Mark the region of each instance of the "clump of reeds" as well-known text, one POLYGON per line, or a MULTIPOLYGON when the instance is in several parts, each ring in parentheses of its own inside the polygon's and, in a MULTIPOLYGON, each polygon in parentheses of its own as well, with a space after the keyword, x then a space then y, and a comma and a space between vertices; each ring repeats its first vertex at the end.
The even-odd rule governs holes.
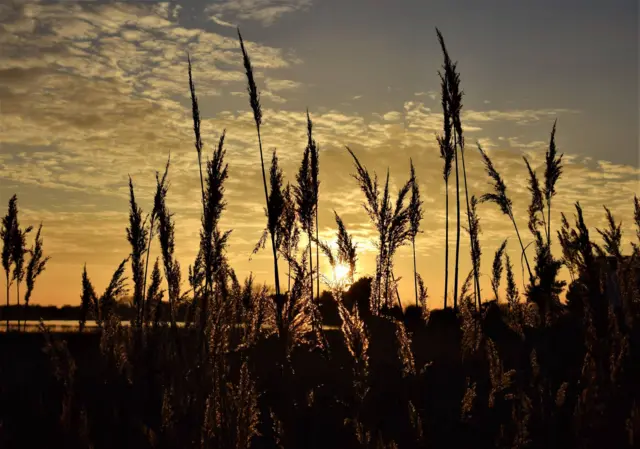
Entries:
MULTIPOLYGON (((376 173, 372 176, 360 162, 353 151, 347 147, 354 161, 356 172, 353 176, 358 183, 365 196, 364 208, 378 233, 376 267, 376 273, 372 286, 370 303, 373 312, 377 314, 382 306, 392 307, 395 288, 395 279, 393 275, 393 260, 396 250, 409 241, 411 237, 410 216, 410 209, 403 203, 411 188, 411 180, 404 184, 399 191, 394 205, 392 206, 388 170, 383 191, 381 193, 376 173)), ((400 300, 396 292, 396 298, 401 309, 400 300)))
MULTIPOLYGON (((3 244, 2 255, 2 264, 5 271, 6 279, 6 291, 7 307, 10 303, 10 287, 13 281, 16 281, 16 297, 17 305, 20 306, 20 285, 25 280, 26 270, 25 264, 26 260, 25 256, 30 253, 26 245, 26 237, 33 229, 32 225, 22 229, 19 222, 17 196, 14 194, 9 201, 7 215, 3 217, 0 235, 3 244), (13 266, 13 273, 10 272, 13 266)), ((20 319, 18 319, 17 328, 20 332, 20 319)), ((9 322, 7 318, 7 332, 9 329, 9 322)), ((40 240, 40 235, 35 239, 40 240)), ((35 276, 31 279, 35 282, 35 276)), ((39 259, 42 260, 42 254, 39 259)))
POLYGON ((531 201, 528 211, 528 228, 534 237, 535 249, 535 279, 531 281, 526 290, 528 300, 536 304, 539 310, 541 319, 548 323, 561 309, 559 296, 565 284, 557 279, 562 262, 554 258, 551 252, 551 240, 549 236, 550 228, 547 223, 550 219, 548 214, 545 222, 544 210, 545 206, 544 199, 546 199, 547 209, 549 213, 551 197, 555 195, 555 185, 561 173, 560 158, 555 158, 555 145, 554 141, 555 129, 555 123, 550 142, 550 149, 547 154, 547 164, 545 172, 545 186, 541 189, 539 180, 526 157, 523 158, 529 174, 528 189, 531 195, 531 201), (543 234, 538 228, 542 226, 544 233, 547 237, 545 242, 543 234))
MULTIPOLYGON (((444 120, 444 136, 439 140, 441 155, 445 160, 445 183, 448 179, 448 172, 451 168, 451 159, 455 158, 456 184, 456 205, 457 221, 456 244, 456 253, 454 279, 454 308, 457 308, 459 255, 461 222, 460 217, 460 197, 458 151, 460 155, 465 192, 465 197, 469 229, 472 229, 471 214, 464 155, 465 145, 461 120, 462 100, 463 92, 460 88, 460 75, 457 69, 457 63, 452 62, 440 31, 436 28, 438 39, 444 58, 443 69, 444 73, 440 73, 442 92, 442 101, 444 120), (451 137, 453 137, 453 145, 451 145, 451 137)), ((474 282, 473 287, 476 297, 479 295, 479 282, 478 273, 474 273, 474 282)), ((447 199, 447 229, 448 227, 448 197, 447 199)))

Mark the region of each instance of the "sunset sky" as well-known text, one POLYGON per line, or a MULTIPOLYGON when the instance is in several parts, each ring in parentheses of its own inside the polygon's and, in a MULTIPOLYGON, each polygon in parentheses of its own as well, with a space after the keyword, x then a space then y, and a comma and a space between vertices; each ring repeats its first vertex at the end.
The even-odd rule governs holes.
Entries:
MULTIPOLYGON (((33 304, 79 304, 83 263, 100 293, 117 265, 129 252, 125 229, 128 221, 127 178, 131 174, 142 209, 151 212, 155 170, 162 170, 170 151, 172 160, 168 205, 175 214, 177 256, 185 270, 197 254, 201 203, 196 153, 194 149, 187 72, 187 51, 191 54, 203 121, 203 138, 207 156, 225 127, 227 131, 227 158, 230 168, 222 229, 233 229, 227 254, 240 278, 252 272, 262 281, 273 282, 270 250, 248 259, 265 225, 264 198, 255 132, 245 87, 246 82, 235 27, 240 26, 256 71, 264 113, 263 140, 267 153, 277 148, 287 180, 293 182, 305 144, 305 108, 309 108, 320 150, 320 184, 319 221, 322 240, 334 241, 333 209, 341 215, 360 246, 359 275, 373 272, 373 232, 362 206, 363 197, 351 175, 355 172, 345 146, 352 148, 368 168, 383 176, 389 167, 394 192, 408 178, 409 158, 414 160, 424 199, 425 217, 417 242, 418 268, 428 286, 432 308, 441 306, 444 286, 444 184, 435 135, 441 128, 438 70, 443 62, 434 27, 441 29, 453 59, 458 61, 464 95, 463 121, 468 147, 466 155, 470 193, 480 195, 490 188, 474 143, 480 141, 505 179, 526 244, 533 239, 526 230, 528 200, 524 154, 540 174, 553 121, 558 118, 557 143, 566 163, 553 206, 552 224, 557 230, 561 211, 573 217, 573 203, 579 199, 591 228, 604 226, 603 203, 622 221, 626 246, 633 236, 633 196, 640 193, 639 173, 638 2, 633 0, 584 1, 222 0, 168 2, 5 1, 0 6, 0 202, 4 213, 11 194, 18 194, 22 225, 44 223, 44 251, 53 258, 35 288, 33 304)), ((493 253, 505 237, 520 279, 520 258, 514 229, 494 204, 480 205, 483 296, 489 297, 489 274, 493 253)), ((396 277, 402 277, 400 293, 406 303, 413 301, 411 249, 407 245, 396 257, 396 277)), ((470 267, 468 237, 463 230, 460 277, 464 278, 470 267)), ((455 244, 455 205, 452 188, 450 226, 451 260, 455 244)), ((552 250, 562 256, 557 239, 552 250)))

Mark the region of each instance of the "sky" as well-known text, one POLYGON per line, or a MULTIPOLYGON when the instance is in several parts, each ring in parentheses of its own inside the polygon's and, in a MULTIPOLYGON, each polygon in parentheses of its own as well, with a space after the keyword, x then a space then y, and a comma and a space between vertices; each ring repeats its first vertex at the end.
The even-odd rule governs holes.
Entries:
MULTIPOLYGON (((235 27, 240 26, 255 69, 263 106, 263 142, 268 155, 276 148, 287 180, 293 183, 305 144, 305 109, 309 109, 320 150, 319 238, 332 243, 335 239, 334 210, 341 215, 359 246, 358 275, 373 273, 375 235, 362 205, 364 199, 352 175, 355 168, 344 146, 351 147, 368 169, 384 176, 388 168, 394 193, 408 178, 410 157, 414 162, 424 202, 425 217, 416 244, 418 270, 428 287, 431 308, 443 305, 445 188, 435 135, 442 127, 438 72, 443 61, 434 28, 442 30, 451 58, 458 62, 464 94, 462 120, 467 141, 466 164, 470 194, 479 196, 491 189, 475 145, 481 142, 506 182, 525 244, 533 240, 526 230, 528 202, 525 155, 540 175, 553 121, 557 119, 556 143, 564 156, 564 170, 552 208, 552 226, 557 229, 561 211, 573 218, 573 204, 579 200, 591 232, 604 225, 604 204, 622 221, 626 246, 633 236, 633 197, 640 192, 639 175, 638 2, 631 0, 587 1, 528 1, 219 0, 170 2, 10 1, 0 4, 0 203, 6 204, 12 194, 18 194, 22 225, 43 224, 44 251, 52 259, 38 282, 32 300, 36 304, 79 304, 83 264, 100 293, 120 261, 130 253, 125 232, 128 221, 128 175, 132 177, 141 208, 151 212, 156 170, 161 170, 171 152, 169 207, 176 221, 176 255, 185 271, 197 254, 201 203, 196 153, 194 149, 187 72, 187 51, 191 56, 201 111, 205 153, 209 156, 222 131, 226 128, 229 177, 226 186, 227 207, 220 227, 232 230, 227 257, 241 279, 253 272, 259 281, 273 282, 270 250, 249 258, 266 222, 258 149, 235 27)), ((483 297, 490 297, 489 276, 493 254, 505 237, 520 280, 520 256, 513 227, 494 204, 480 204, 483 297)), ((413 302, 411 247, 400 248, 394 264, 405 304, 413 302)), ((468 236, 462 231, 460 275, 463 279, 470 268, 468 236)), ((451 185, 450 260, 455 246, 455 204, 451 185)), ((557 257, 562 256, 557 239, 552 248, 557 257)), ((327 260, 321 260, 321 271, 328 272, 327 260)), ((160 251, 152 246, 152 261, 160 251)))

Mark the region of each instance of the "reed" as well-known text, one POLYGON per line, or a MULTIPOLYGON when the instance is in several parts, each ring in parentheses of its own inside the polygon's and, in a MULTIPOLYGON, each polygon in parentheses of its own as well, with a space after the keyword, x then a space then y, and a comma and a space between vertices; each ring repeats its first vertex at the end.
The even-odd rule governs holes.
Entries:
MULTIPOLYGON (((245 48, 244 42, 238 27, 238 36, 243 56, 243 61, 248 83, 247 88, 250 104, 253 114, 258 140, 261 165, 263 182, 265 198, 265 202, 268 209, 269 199, 264 163, 261 134, 262 112, 259 93, 255 81, 253 73, 253 68, 251 64, 249 56, 245 48)), ((274 276, 276 295, 281 295, 280 288, 278 267, 277 258, 277 247, 274 234, 271 234, 271 239, 274 264, 274 276)))
POLYGON ((417 265, 416 261, 415 240, 417 235, 420 231, 420 223, 423 217, 423 202, 421 199, 418 181, 416 177, 415 170, 412 160, 410 160, 410 174, 411 196, 408 208, 409 213, 410 235, 413 257, 414 283, 416 308, 419 306, 418 281, 417 265))
MULTIPOLYGON (((18 211, 17 206, 17 196, 14 194, 9 201, 7 214, 2 218, 2 227, 0 230, 0 235, 3 244, 2 253, 2 264, 5 272, 6 284, 6 304, 8 309, 10 302, 10 288, 12 281, 10 278, 11 270, 13 263, 12 252, 13 254, 13 238, 16 220, 18 211)), ((9 320, 7 316, 6 325, 7 332, 9 328, 9 320)))
POLYGON ((512 203, 506 192, 507 188, 502 178, 495 168, 491 160, 482 148, 478 143, 478 149, 482 157, 486 171, 493 183, 494 192, 486 193, 481 196, 480 202, 492 202, 498 205, 503 214, 507 215, 510 219, 513 225, 520 244, 529 275, 529 280, 533 283, 534 279, 520 234, 513 214, 512 203))

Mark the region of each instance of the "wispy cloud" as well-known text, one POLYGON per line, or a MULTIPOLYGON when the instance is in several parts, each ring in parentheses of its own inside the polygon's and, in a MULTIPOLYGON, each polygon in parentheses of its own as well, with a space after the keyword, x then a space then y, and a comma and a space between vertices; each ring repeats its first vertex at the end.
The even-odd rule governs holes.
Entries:
POLYGON ((301 83, 295 81, 289 80, 284 80, 268 78, 265 81, 266 87, 270 90, 275 92, 279 91, 288 90, 293 90, 299 88, 301 85, 301 83))
POLYGON ((211 17, 210 15, 210 20, 219 25, 225 27, 236 28, 236 25, 233 24, 229 22, 225 21, 218 17, 214 15, 212 15, 211 17))
POLYGON ((425 96, 429 97, 431 100, 435 100, 438 98, 439 92, 438 92, 434 90, 430 90, 426 92, 417 92, 413 95, 418 97, 425 96))
POLYGON ((211 15, 211 20, 222 25, 227 23, 223 19, 229 17, 234 19, 255 21, 260 23, 264 26, 270 26, 277 20, 285 15, 300 11, 306 11, 311 5, 311 0, 221 0, 215 2, 207 7, 205 12, 211 15))

